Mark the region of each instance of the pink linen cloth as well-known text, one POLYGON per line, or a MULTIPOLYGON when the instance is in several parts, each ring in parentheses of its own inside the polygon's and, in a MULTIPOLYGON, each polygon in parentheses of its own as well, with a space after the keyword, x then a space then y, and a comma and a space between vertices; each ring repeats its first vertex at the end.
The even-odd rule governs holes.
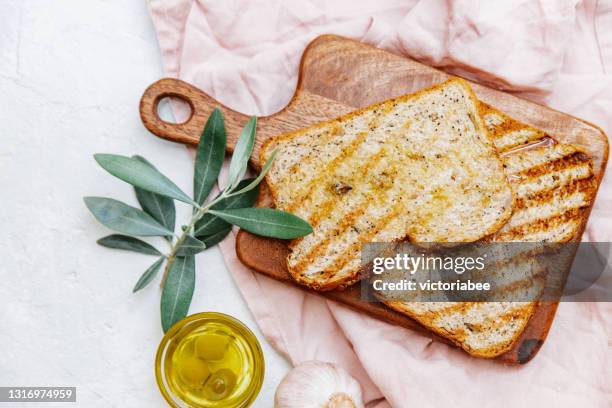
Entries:
MULTIPOLYGON (((612 1, 592 0, 521 1, 379 0, 374 2, 350 0, 294 2, 278 1, 229 1, 149 0, 150 10, 158 36, 166 74, 193 83, 224 104, 247 114, 268 115, 284 107, 294 93, 300 56, 306 44, 319 34, 332 33, 347 36, 506 90, 591 121, 612 135, 612 1)), ((505 406, 612 407, 612 303, 562 303, 547 340, 534 361, 523 367, 508 367, 488 361, 474 359, 423 334, 386 324, 348 309, 340 305, 256 274, 243 266, 236 257, 232 235, 222 243, 222 250, 228 267, 267 340, 294 364, 313 359, 334 362, 346 368, 361 382, 368 407, 505 406)), ((584 237, 595 242, 612 240, 612 181, 608 170, 584 237)))

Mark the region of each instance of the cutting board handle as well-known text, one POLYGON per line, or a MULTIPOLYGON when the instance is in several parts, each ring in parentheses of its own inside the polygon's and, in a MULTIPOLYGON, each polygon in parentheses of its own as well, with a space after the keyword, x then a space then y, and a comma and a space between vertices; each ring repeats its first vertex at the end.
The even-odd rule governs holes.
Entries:
POLYGON ((140 102, 140 114, 142 122, 149 131, 158 136, 173 141, 188 144, 197 144, 207 119, 215 107, 222 107, 224 115, 226 127, 228 131, 228 146, 233 149, 240 130, 247 121, 248 117, 221 105, 221 104, 199 89, 181 80, 172 78, 164 78, 150 85, 145 91, 140 102), (163 120, 158 113, 159 102, 166 97, 173 97, 181 100, 189 106, 190 110, 189 116, 183 123, 173 123, 163 120))
MULTIPOLYGON (((140 102, 140 114, 142 122, 150 132, 162 138, 186 144, 195 145, 199 142, 201 133, 208 118, 215 107, 220 107, 224 115, 227 134, 227 150, 232 152, 243 127, 246 123, 249 117, 224 106, 201 90, 181 80, 172 78, 164 78, 154 83, 145 90, 140 102), (165 121, 159 117, 158 108, 160 101, 166 97, 174 97, 180 99, 189 105, 191 111, 187 120, 182 123, 173 123, 165 121)), ((262 144, 270 137, 300 129, 321 121, 336 117, 349 112, 351 108, 332 100, 298 89, 291 100, 287 107, 272 115, 259 118, 254 149, 250 163, 259 169, 258 152, 262 144)))

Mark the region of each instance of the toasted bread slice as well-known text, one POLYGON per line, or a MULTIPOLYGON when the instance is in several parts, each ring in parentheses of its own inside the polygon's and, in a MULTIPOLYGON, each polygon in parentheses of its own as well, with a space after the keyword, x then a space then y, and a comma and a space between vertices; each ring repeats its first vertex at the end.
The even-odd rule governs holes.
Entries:
POLYGON ((273 138, 265 143, 261 150, 260 162, 265 162, 278 149, 277 158, 266 177, 276 207, 293 213, 309 221, 315 230, 312 234, 291 242, 287 263, 290 274, 299 282, 317 290, 328 290, 354 283, 360 277, 360 248, 362 243, 374 241, 389 242, 409 239, 413 242, 473 242, 496 232, 510 217, 513 204, 513 194, 498 156, 479 113, 479 103, 468 84, 459 78, 451 80, 414 94, 402 96, 305 129, 273 138))
MULTIPOLYGON (((596 194, 597 181, 593 172, 591 158, 574 146, 558 142, 544 132, 519 122, 481 102, 480 111, 496 147, 504 163, 504 167, 516 196, 515 210, 509 221, 497 232, 486 240, 494 242, 556 242, 579 241, 581 231, 596 194)), ((384 301, 389 307, 411 317, 438 334, 450 340, 470 354, 481 357, 493 358, 511 349, 518 339, 535 310, 537 302, 489 302, 485 303, 463 302, 444 302, 440 303, 396 301, 388 298, 384 301)), ((529 282, 529 290, 539 290, 542 282, 529 282)), ((513 300, 512 291, 508 290, 508 299, 513 300)))

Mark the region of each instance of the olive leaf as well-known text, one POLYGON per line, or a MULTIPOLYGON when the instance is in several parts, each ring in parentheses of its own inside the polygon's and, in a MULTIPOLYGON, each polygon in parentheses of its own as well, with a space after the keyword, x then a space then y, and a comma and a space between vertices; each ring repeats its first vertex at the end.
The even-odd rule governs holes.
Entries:
POLYGON ((176 257, 170 266, 161 297, 161 321, 164 332, 168 331, 172 325, 186 316, 191 302, 195 285, 195 260, 193 256, 187 256, 185 257, 176 257))
POLYGON ((132 291, 134 293, 138 291, 148 285, 158 273, 166 257, 162 257, 149 267, 142 275, 137 282, 132 291))
POLYGON ((114 176, 136 187, 185 202, 189 204, 194 204, 194 201, 169 179, 153 167, 135 158, 111 154, 95 154, 94 157, 101 167, 114 176))
POLYGON ((261 182, 273 163, 277 154, 278 150, 274 150, 266 162, 259 175, 252 181, 243 188, 235 188, 236 191, 231 193, 231 195, 236 195, 245 193, 253 189, 258 186, 260 182, 261 182))
POLYGON ((232 228, 231 224, 227 224, 228 226, 224 228, 219 231, 207 236, 198 236, 197 238, 204 243, 207 248, 209 248, 219 243, 231 232, 232 228))
MULTIPOLYGON (((174 232, 175 226, 176 211, 173 199, 165 196, 148 191, 138 187, 134 187, 137 199, 143 210, 150 215, 168 229, 174 232)), ((133 158, 151 166, 155 169, 155 167, 143 157, 136 155, 133 158)))
POLYGON ((174 233, 169 230, 143 211, 137 208, 128 205, 120 201, 108 198, 100 197, 85 197, 84 200, 86 205, 98 221, 109 228, 125 234, 139 236, 162 236, 171 235, 174 233))
POLYGON ((127 250, 140 253, 152 255, 161 255, 161 252, 151 245, 139 239, 129 236, 117 234, 113 234, 102 238, 97 241, 99 245, 110 248, 127 250))
POLYGON ((197 148, 194 171, 194 199, 198 204, 202 204, 209 194, 217 180, 224 160, 226 143, 226 132, 222 113, 217 107, 210 116, 201 135, 197 148))
POLYGON ((185 256, 194 255, 206 249, 206 246, 201 241, 194 237, 190 235, 186 235, 184 240, 178 248, 176 252, 176 256, 185 256))
POLYGON ((291 239, 304 236, 313 232, 312 228, 309 223, 298 217, 290 213, 268 208, 241 208, 243 209, 221 210, 209 210, 210 213, 217 216, 230 223, 255 234, 268 237, 284 239, 291 239))
MULTIPOLYGON (((221 200, 210 208, 214 210, 233 209, 239 208, 252 207, 257 198, 258 192, 258 188, 253 188, 253 189, 244 193, 228 197, 221 200)), ((228 223, 217 217, 207 212, 195 225, 194 232, 194 236, 210 235, 225 229, 230 226, 228 223)), ((237 188, 243 188, 250 184, 254 179, 243 179, 238 185, 237 188)))
POLYGON ((254 144, 257 122, 257 118, 253 115, 249 120, 243 129, 234 149, 229 169, 228 178, 228 187, 230 190, 235 188, 238 183, 246 173, 248 162, 252 152, 254 144))

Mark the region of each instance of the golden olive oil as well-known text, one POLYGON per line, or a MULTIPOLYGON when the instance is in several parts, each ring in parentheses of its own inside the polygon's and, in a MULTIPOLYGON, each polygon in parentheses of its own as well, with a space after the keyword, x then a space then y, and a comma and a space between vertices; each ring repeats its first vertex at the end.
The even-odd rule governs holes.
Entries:
POLYGON ((258 342, 250 330, 235 319, 219 313, 204 313, 188 317, 171 329, 164 338, 158 352, 158 382, 166 399, 171 396, 173 400, 178 399, 190 406, 197 407, 245 407, 250 405, 259 391, 263 378, 263 356, 258 342))

